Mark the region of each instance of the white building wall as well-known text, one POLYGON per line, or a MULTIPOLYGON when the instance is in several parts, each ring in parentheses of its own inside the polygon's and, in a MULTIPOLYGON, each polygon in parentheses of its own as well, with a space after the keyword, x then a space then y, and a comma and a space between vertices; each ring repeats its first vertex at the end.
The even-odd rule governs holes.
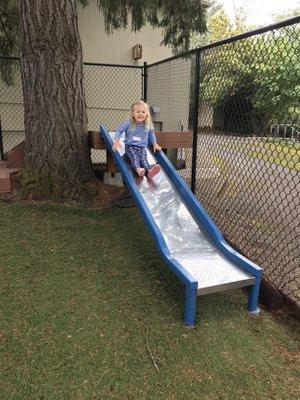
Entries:
POLYGON ((188 126, 189 110, 191 98, 190 88, 192 76, 191 75, 191 58, 186 58, 184 59, 178 59, 151 67, 148 70, 148 81, 149 85, 148 92, 148 103, 152 106, 154 105, 159 107, 160 111, 153 120, 162 122, 162 129, 165 131, 174 131, 187 130, 188 126))
POLYGON ((158 29, 154 29, 148 24, 142 28, 141 32, 131 32, 130 26, 125 30, 114 31, 112 34, 108 35, 105 33, 103 16, 97 6, 97 0, 91 0, 88 7, 83 8, 78 5, 78 22, 80 34, 82 40, 83 54, 84 62, 90 62, 101 63, 142 65, 144 61, 151 63, 172 56, 171 48, 159 45, 163 39, 163 35, 162 31, 158 29), (138 43, 142 45, 142 59, 135 62, 132 57, 132 48, 138 43))

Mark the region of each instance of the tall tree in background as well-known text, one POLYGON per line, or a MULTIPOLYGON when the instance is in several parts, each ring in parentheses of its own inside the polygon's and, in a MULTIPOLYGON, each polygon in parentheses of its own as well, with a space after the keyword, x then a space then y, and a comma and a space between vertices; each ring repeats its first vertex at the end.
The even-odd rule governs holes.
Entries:
POLYGON ((225 11, 222 4, 215 0, 212 4, 208 10, 206 17, 207 17, 207 32, 204 34, 200 34, 196 33, 192 35, 191 40, 191 47, 194 48, 199 47, 237 35, 244 32, 248 31, 254 27, 247 25, 245 11, 241 8, 236 9, 235 18, 234 24, 230 19, 228 15, 225 11))
MULTIPOLYGON (((21 65, 25 111, 26 173, 37 189, 42 190, 50 196, 58 196, 64 199, 79 199, 85 194, 84 183, 93 177, 87 139, 87 120, 83 87, 82 52, 77 22, 76 0, 38 0, 19 0, 21 20, 21 65)), ((130 15, 132 30, 137 31, 148 21, 152 26, 164 29, 164 44, 172 45, 175 50, 188 49, 192 32, 203 32, 205 28, 205 19, 200 0, 179 0, 175 2, 168 0, 114 0, 97 0, 98 6, 104 15, 107 32, 127 27, 130 15)), ((7 18, 9 8, 15 4, 15 0, 5 0, 5 7, 1 7, 1 14, 0 39, 7 26, 13 27, 7 18)), ((77 0, 84 6, 88 6, 89 0, 77 0)))
POLYGON ((223 116, 217 126, 228 132, 235 132, 241 134, 257 134, 268 133, 272 124, 278 124, 299 125, 299 100, 300 90, 299 86, 300 70, 299 66, 300 44, 299 28, 296 24, 289 27, 283 28, 256 36, 256 35, 215 48, 212 52, 207 51, 203 53, 203 58, 200 88, 200 99, 211 106, 223 116))

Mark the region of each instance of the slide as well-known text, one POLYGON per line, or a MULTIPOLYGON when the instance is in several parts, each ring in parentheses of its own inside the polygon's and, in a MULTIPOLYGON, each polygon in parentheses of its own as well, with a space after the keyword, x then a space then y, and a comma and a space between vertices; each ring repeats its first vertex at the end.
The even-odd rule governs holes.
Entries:
MULTIPOLYGON (((249 286, 248 305, 248 313, 253 314, 259 313, 258 302, 259 289, 262 275, 262 269, 237 252, 226 242, 218 228, 162 151, 154 153, 147 149, 149 163, 159 163, 163 169, 156 176, 151 179, 136 177, 127 162, 123 146, 119 151, 111 152, 124 180, 132 195, 148 229, 156 245, 168 266, 185 286, 185 304, 184 319, 187 326, 194 326, 196 314, 196 300, 197 296, 220 291, 245 287, 249 286)), ((109 132, 104 125, 100 125, 100 133, 106 144, 107 148, 111 149, 114 138, 114 132, 109 132)))

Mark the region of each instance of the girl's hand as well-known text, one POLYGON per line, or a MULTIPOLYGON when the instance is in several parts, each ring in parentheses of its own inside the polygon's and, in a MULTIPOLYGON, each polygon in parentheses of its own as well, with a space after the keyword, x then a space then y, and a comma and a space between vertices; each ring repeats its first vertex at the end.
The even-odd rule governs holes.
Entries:
POLYGON ((118 150, 121 146, 120 140, 116 139, 112 147, 113 151, 114 151, 118 150))
POLYGON ((153 142, 153 150, 155 154, 156 150, 160 151, 162 149, 161 146, 157 145, 159 144, 155 142, 154 144, 153 142))

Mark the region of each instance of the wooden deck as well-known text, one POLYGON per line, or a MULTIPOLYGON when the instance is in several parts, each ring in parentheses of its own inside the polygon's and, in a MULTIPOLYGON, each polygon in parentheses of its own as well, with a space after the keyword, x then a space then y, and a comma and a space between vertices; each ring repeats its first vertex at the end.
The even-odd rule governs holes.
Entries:
POLYGON ((8 193, 12 191, 12 186, 11 179, 12 175, 18 172, 24 168, 24 149, 25 145, 23 141, 15 147, 6 154, 5 155, 5 160, 0 160, 0 195, 3 194, 8 193))
POLYGON ((11 176, 21 170, 21 168, 8 168, 7 166, 7 162, 0 161, 0 194, 8 193, 11 192, 12 188, 11 180, 11 176))

